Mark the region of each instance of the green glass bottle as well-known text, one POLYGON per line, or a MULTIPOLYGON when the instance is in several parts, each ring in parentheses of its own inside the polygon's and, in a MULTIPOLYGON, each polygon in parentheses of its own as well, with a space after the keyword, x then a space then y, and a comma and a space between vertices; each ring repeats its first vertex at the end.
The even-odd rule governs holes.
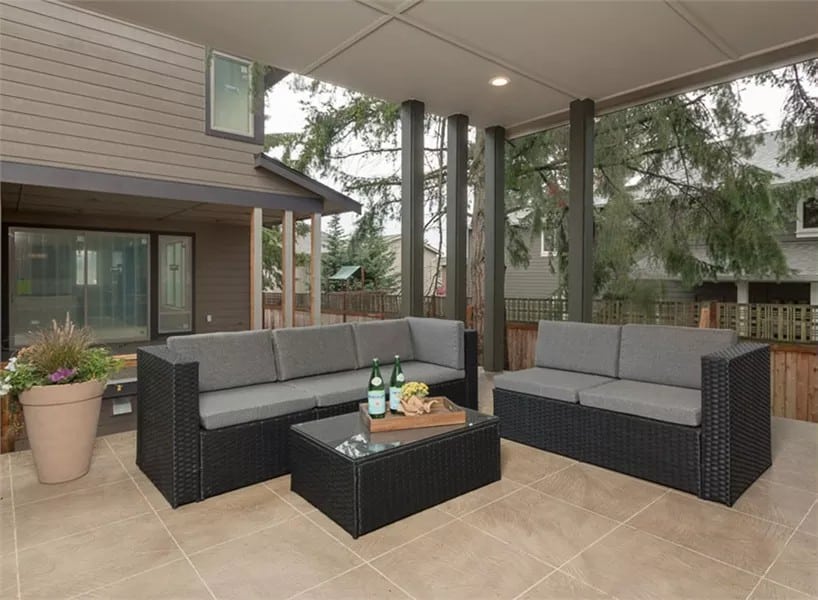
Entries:
POLYGON ((391 414, 398 414, 400 405, 401 395, 401 389, 405 381, 405 378, 401 368, 399 356, 395 354, 395 360, 390 380, 389 395, 389 406, 391 414))
POLYGON ((371 418, 384 418, 386 411, 386 395, 384 382, 380 373, 378 358, 374 358, 368 388, 368 412, 371 418))

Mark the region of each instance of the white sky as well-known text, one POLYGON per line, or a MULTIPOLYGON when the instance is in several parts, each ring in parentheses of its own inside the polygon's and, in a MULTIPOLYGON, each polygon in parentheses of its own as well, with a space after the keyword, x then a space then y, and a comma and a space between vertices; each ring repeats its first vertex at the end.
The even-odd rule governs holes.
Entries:
MULTIPOLYGON (((267 111, 268 116, 265 128, 266 133, 299 132, 305 126, 305 116, 300 104, 300 100, 309 98, 308 92, 295 92, 290 89, 287 78, 277 85, 267 97, 268 106, 267 111)), ((761 115, 765 118, 764 130, 768 131, 778 129, 781 122, 786 92, 782 89, 745 83, 741 91, 742 110, 751 115, 761 115)), ((375 173, 383 171, 383 166, 362 163, 359 168, 362 173, 375 173)), ((400 233, 400 224, 396 220, 385 223, 385 234, 400 233)), ((346 213, 342 218, 342 223, 346 231, 351 231, 356 215, 346 213)), ((330 179, 317 177, 326 184, 336 188, 341 188, 338 184, 330 179)), ((432 232, 427 234, 427 239, 431 244, 436 245, 436 235, 432 232)))

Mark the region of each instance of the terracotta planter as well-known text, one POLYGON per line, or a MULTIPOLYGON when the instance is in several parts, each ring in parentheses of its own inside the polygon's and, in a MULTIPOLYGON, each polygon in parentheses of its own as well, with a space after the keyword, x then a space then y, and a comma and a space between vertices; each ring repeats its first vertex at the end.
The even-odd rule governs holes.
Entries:
POLYGON ((47 386, 37 386, 26 392, 21 393, 19 399, 23 409, 27 434, 40 483, 50 484, 65 482, 81 477, 87 473, 90 467, 105 382, 90 381, 88 382, 47 386))

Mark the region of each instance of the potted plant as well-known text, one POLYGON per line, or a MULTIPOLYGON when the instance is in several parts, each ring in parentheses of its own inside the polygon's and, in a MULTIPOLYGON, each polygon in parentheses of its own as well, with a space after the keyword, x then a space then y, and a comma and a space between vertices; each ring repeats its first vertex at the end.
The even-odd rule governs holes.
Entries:
POLYGON ((10 359, 0 379, 0 395, 12 394, 22 406, 25 426, 39 480, 51 484, 74 480, 86 474, 90 466, 103 392, 109 377, 121 368, 121 361, 112 357, 108 349, 92 346, 92 335, 89 329, 76 327, 67 316, 63 326, 53 320, 51 328, 34 333, 32 343, 10 359))

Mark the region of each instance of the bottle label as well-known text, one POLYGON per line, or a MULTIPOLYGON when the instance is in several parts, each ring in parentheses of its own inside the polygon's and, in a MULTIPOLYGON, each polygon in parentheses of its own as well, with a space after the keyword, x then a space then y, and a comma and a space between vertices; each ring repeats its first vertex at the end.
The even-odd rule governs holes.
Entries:
POLYGON ((404 383, 405 379, 405 376, 402 374, 404 373, 399 373, 396 377, 397 382, 401 384, 404 383))
POLYGON ((376 387, 381 385, 383 380, 379 377, 375 377, 371 379, 371 385, 376 387))
POLYGON ((368 413, 375 415, 381 415, 386 412, 385 395, 385 390, 370 390, 368 393, 368 413))
POLYGON ((400 407, 401 391, 401 387, 389 387, 389 400, 390 410, 395 411, 400 407))

